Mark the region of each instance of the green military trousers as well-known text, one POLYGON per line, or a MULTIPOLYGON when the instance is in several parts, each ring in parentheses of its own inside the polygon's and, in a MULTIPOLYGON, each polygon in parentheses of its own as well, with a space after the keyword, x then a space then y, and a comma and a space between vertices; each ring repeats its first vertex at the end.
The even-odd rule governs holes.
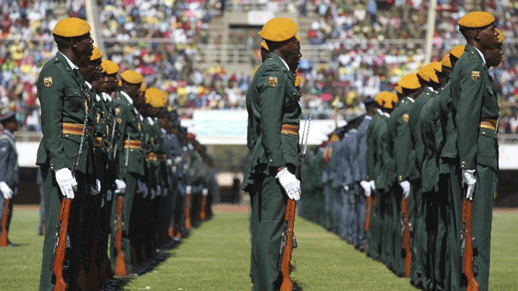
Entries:
MULTIPOLYGON (((123 217, 123 237, 122 246, 124 253, 127 272, 132 272, 132 261, 130 241, 130 219, 133 203, 134 197, 137 190, 138 175, 132 173, 128 173, 125 178, 126 188, 126 193, 124 194, 123 217)), ((116 207, 117 203, 116 199, 116 195, 114 195, 112 204, 111 225, 111 237, 110 256, 111 260, 112 270, 115 271, 116 251, 114 241, 115 243, 116 217, 116 207)))
POLYGON ((251 218, 251 240, 252 244, 251 263, 253 291, 275 291, 279 286, 281 278, 281 274, 277 267, 277 262, 281 243, 282 225, 285 213, 287 198, 280 184, 276 181, 273 169, 269 175, 260 174, 255 178, 251 196, 252 217, 251 218))
MULTIPOLYGON (((75 178, 78 184, 74 199, 71 200, 68 225, 68 235, 70 243, 66 250, 66 254, 64 264, 65 266, 63 274, 68 290, 79 290, 78 280, 81 263, 81 251, 85 226, 85 201, 88 190, 87 175, 76 171, 75 178)), ((46 223, 46 229, 43 247, 43 255, 39 291, 49 291, 53 290, 55 279, 53 273, 53 266, 54 250, 56 242, 56 231, 59 224, 61 204, 63 197, 55 178, 54 173, 48 166, 41 166, 42 179, 43 183, 45 213, 47 214, 46 223)))

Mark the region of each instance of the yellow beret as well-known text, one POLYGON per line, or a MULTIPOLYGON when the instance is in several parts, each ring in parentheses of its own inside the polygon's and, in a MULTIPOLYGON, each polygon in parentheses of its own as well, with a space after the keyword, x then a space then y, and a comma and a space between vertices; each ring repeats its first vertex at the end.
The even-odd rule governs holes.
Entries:
POLYGON ((301 39, 297 34, 295 37, 299 43, 301 40, 301 39))
POLYGON ((452 68, 451 60, 450 57, 450 53, 448 53, 442 58, 441 63, 442 67, 448 68, 452 68))
POLYGON ((92 55, 90 59, 92 61, 99 60, 97 59, 102 59, 103 57, 103 52, 99 50, 100 49, 96 46, 93 46, 93 50, 92 55))
POLYGON ((395 89, 396 92, 400 94, 403 94, 403 88, 398 84, 397 84, 394 89, 395 89))
POLYGON ((143 76, 139 73, 133 70, 127 70, 120 74, 122 80, 128 83, 133 84, 141 84, 143 81, 143 76))
POLYGON ((145 91, 147 87, 145 83, 141 83, 140 91, 142 92, 146 92, 145 91))
POLYGON ((104 72, 109 75, 119 72, 119 66, 114 62, 109 60, 103 59, 101 63, 102 69, 103 67, 103 72, 104 72))
POLYGON ((119 79, 118 82, 118 86, 121 87, 122 87, 122 80, 119 79))
POLYGON ((387 109, 392 109, 394 108, 394 104, 396 104, 399 100, 396 94, 392 92, 388 92, 387 90, 383 96, 383 103, 382 107, 386 108, 387 109))
POLYGON ((487 12, 479 11, 474 11, 476 12, 471 12, 463 16, 458 22, 459 26, 467 28, 479 28, 484 27, 489 25, 495 21, 495 19, 493 15, 487 12))
POLYGON ((436 61, 429 64, 430 67, 437 72, 442 72, 442 66, 441 62, 436 61))
POLYGON ((460 59, 465 50, 465 45, 456 45, 451 51, 450 49, 450 54, 457 59, 460 59))
POLYGON ((71 38, 72 37, 77 37, 85 35, 90 32, 91 27, 86 21, 79 18, 71 17, 73 18, 66 18, 59 21, 56 25, 53 30, 53 34, 63 37, 71 38))
POLYGON ((335 133, 333 133, 330 138, 331 143, 332 142, 335 142, 339 140, 339 136, 335 133))
POLYGON ((269 49, 267 45, 265 40, 263 40, 260 45, 261 45, 261 47, 267 51, 269 51, 269 49))
POLYGON ((145 90, 145 95, 146 103, 150 104, 153 108, 161 108, 165 106, 166 104, 167 99, 167 95, 161 90, 157 88, 149 88, 145 90))
POLYGON ((294 87, 298 87, 300 86, 302 81, 299 75, 296 75, 294 85, 296 86, 294 87))
POLYGON ((418 71, 418 76, 419 76, 424 80, 428 82, 440 83, 439 82, 435 69, 436 65, 436 64, 433 63, 439 63, 437 62, 432 62, 418 71))
POLYGON ((398 83, 398 85, 405 89, 414 90, 421 88, 421 86, 416 73, 411 73, 402 77, 401 79, 398 83))
POLYGON ((269 41, 278 42, 285 41, 297 35, 298 29, 296 23, 292 20, 288 18, 273 18, 266 23, 258 34, 264 39, 269 41))
POLYGON ((387 92, 386 91, 382 91, 380 92, 376 95, 374 99, 377 104, 378 102, 378 105, 382 106, 384 102, 384 96, 385 96, 387 92))
POLYGON ((505 38, 504 34, 498 29, 496 29, 498 39, 498 43, 500 44, 503 43, 503 42, 505 38))

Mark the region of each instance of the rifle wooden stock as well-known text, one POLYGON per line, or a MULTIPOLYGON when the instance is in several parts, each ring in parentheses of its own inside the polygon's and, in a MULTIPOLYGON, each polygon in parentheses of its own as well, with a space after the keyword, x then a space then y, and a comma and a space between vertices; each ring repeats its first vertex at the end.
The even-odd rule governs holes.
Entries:
POLYGON ((405 278, 409 278, 410 276, 411 264, 412 256, 410 244, 410 238, 411 234, 410 233, 409 214, 408 199, 403 197, 401 203, 401 207, 403 227, 403 248, 405 259, 405 278))
POLYGON ((192 226, 191 219, 191 212, 191 194, 186 194, 184 207, 185 219, 185 225, 184 225, 187 230, 191 230, 192 226))
POLYGON ((122 248, 123 232, 123 214, 124 196, 117 196, 116 201, 116 228, 115 239, 114 243, 117 254, 116 253, 115 272, 114 276, 127 276, 127 271, 125 261, 125 256, 122 248))
MULTIPOLYGON (((364 226, 365 234, 367 234, 369 230, 370 225, 370 221, 371 211, 372 200, 371 196, 367 196, 369 197, 366 197, 366 216, 364 226)), ((364 248, 364 252, 367 252, 367 239, 365 241, 364 248)), ((365 238, 367 238, 368 237, 366 235, 365 238)))
POLYGON ((294 224, 296 209, 296 201, 288 198, 284 220, 286 224, 287 223, 285 231, 285 238, 286 240, 282 252, 282 258, 280 268, 282 276, 282 283, 279 291, 293 291, 293 283, 290 278, 290 262, 292 257, 293 245, 293 233, 294 224))
POLYGON ((472 222, 472 200, 463 200, 463 215, 464 233, 465 245, 463 251, 463 270, 465 277, 466 275, 467 283, 466 291, 477 291, 481 288, 475 278, 473 266, 473 245, 472 222))
POLYGON ((0 246, 7 246, 8 244, 8 233, 7 226, 9 214, 11 199, 5 199, 4 202, 4 206, 2 218, 1 223, 1 231, 0 242, 0 246))
POLYGON ((206 219, 206 212, 207 196, 203 195, 202 198, 201 204, 200 219, 201 221, 205 221, 206 219))
POLYGON ((54 260, 53 267, 53 271, 55 278, 55 283, 53 291, 65 291, 67 288, 67 284, 63 277, 63 264, 65 260, 66 250, 66 244, 68 231, 69 215, 70 211, 71 199, 63 198, 61 205, 60 214, 60 222, 58 242, 56 247, 54 260))

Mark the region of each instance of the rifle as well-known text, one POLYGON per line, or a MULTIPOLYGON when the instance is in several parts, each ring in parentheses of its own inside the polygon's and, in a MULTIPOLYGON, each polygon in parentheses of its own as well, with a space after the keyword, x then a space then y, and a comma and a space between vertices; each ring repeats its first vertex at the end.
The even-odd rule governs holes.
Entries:
POLYGON ((462 219, 464 231, 463 229, 463 272, 467 280, 467 284, 466 291, 477 291, 481 288, 475 278, 474 272, 473 261, 473 257, 474 249, 476 249, 476 242, 472 232, 472 199, 464 199, 462 208, 463 210, 463 215, 462 219))
POLYGON ((127 271, 125 263, 125 257, 124 253, 122 249, 123 231, 123 214, 124 196, 118 195, 116 199, 116 225, 114 245, 115 245, 116 253, 115 272, 114 276, 127 276, 127 271))
MULTIPOLYGON (((293 232, 296 209, 296 201, 288 198, 284 219, 282 223, 283 231, 281 237, 281 244, 277 267, 281 271, 282 277, 282 283, 280 287, 280 291, 289 291, 293 290, 293 283, 290 277, 290 265, 294 243, 294 230, 293 232)), ((305 124, 303 134, 301 140, 301 144, 303 149, 301 154, 299 156, 299 162, 296 171, 296 176, 300 182, 301 176, 301 168, 304 162, 306 151, 308 135, 309 135, 309 128, 311 120, 311 114, 309 114, 308 120, 305 124)))
POLYGON ((184 225, 187 230, 189 230, 192 228, 191 217, 191 212, 190 214, 191 206, 191 195, 190 193, 186 193, 185 201, 184 205, 184 209, 185 219, 184 225))
POLYGON ((403 251, 403 254, 405 258, 405 278, 409 278, 410 276, 411 264, 411 260, 412 256, 410 244, 410 229, 408 199, 403 196, 401 203, 402 224, 403 238, 403 243, 402 247, 403 251))
MULTIPOLYGON (((371 207, 372 201, 371 196, 367 196, 369 197, 366 197, 366 217, 364 227, 365 233, 368 233, 370 225, 371 207)), ((367 250, 367 243, 365 243, 364 248, 365 253, 367 250)))
POLYGON ((10 207, 11 199, 5 199, 4 201, 4 205, 3 214, 1 222, 1 230, 2 232, 0 238, 0 246, 7 246, 8 244, 8 234, 7 225, 10 207))
MULTIPOLYGON (((64 291, 68 288, 63 277, 63 269, 69 267, 64 265, 67 244, 69 216, 70 211, 71 199, 64 197, 62 200, 60 211, 60 221, 56 229, 56 234, 57 240, 55 246, 52 267, 53 272, 56 279, 53 291, 64 291)), ((83 124, 83 129, 78 152, 77 154, 71 155, 74 157, 71 172, 73 177, 75 177, 75 169, 79 164, 80 159, 88 125, 88 101, 85 99, 85 118, 83 124)))

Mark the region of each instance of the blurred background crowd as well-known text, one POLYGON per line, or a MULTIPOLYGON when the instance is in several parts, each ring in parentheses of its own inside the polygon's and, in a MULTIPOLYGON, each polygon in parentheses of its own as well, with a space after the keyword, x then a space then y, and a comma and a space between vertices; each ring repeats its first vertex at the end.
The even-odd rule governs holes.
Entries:
MULTIPOLYGON (((360 101, 383 90, 390 90, 403 74, 416 70, 423 64, 428 0, 385 0, 381 1, 339 0, 273 0, 96 0, 98 7, 102 7, 99 19, 101 29, 98 33, 104 40, 105 50, 110 59, 124 66, 136 68, 145 76, 147 84, 160 86, 169 93, 169 105, 178 108, 184 117, 189 117, 194 109, 245 109, 245 93, 253 72, 230 72, 217 63, 202 70, 194 66, 200 57, 200 46, 221 41, 220 35, 211 36, 209 28, 213 20, 221 17, 226 12, 244 12, 256 9, 296 13, 301 17, 312 16, 311 21, 301 37, 304 49, 325 52, 329 59, 325 64, 315 64, 303 56, 299 70, 303 80, 301 107, 315 111, 318 118, 332 118, 338 114, 353 115, 362 110, 360 101)), ((18 110, 17 118, 25 130, 40 131, 39 108, 35 86, 41 66, 56 52, 51 32, 59 16, 67 15, 86 18, 85 0, 3 0, 0 5, 0 105, 18 110)), ((518 131, 517 105, 518 97, 517 47, 518 19, 518 2, 511 0, 485 1, 487 11, 497 16, 498 27, 506 36, 503 65, 492 70, 502 109, 500 126, 501 132, 514 133, 518 131)), ((470 0, 438 0, 435 33, 433 37, 434 59, 440 59, 444 53, 463 40, 455 24, 465 13, 470 0)), ((247 46, 254 56, 249 62, 257 64, 259 44, 257 36, 249 31, 235 29, 228 37, 231 44, 247 46)))

